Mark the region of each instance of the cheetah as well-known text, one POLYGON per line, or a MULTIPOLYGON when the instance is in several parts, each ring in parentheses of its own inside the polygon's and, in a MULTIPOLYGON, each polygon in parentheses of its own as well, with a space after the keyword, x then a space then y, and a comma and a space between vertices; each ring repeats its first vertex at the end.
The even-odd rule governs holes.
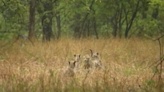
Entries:
POLYGON ((91 55, 90 58, 90 60, 92 64, 92 68, 99 68, 99 70, 102 66, 102 65, 99 53, 98 52, 94 53, 93 52, 90 48, 91 55))
POLYGON ((75 66, 76 69, 79 69, 80 67, 81 62, 80 61, 80 55, 78 54, 74 54, 74 61, 76 61, 75 66))
POLYGON ((90 57, 88 55, 84 55, 86 56, 83 56, 83 67, 84 69, 88 69, 91 68, 91 64, 90 57))
POLYGON ((68 61, 68 65, 66 69, 64 71, 64 75, 68 77, 73 77, 75 73, 74 74, 74 70, 76 62, 77 61, 68 61))

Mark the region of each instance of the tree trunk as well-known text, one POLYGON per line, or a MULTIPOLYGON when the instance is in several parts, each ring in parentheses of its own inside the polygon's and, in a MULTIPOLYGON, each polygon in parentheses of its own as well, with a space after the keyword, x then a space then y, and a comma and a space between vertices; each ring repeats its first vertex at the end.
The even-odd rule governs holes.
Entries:
POLYGON ((152 16, 152 18, 157 19, 159 13, 159 9, 157 5, 156 7, 153 11, 152 16))
POLYGON ((93 18, 93 23, 94 21, 93 25, 93 29, 95 33, 96 39, 100 38, 98 36, 97 27, 96 20, 97 19, 93 18))
POLYGON ((73 33, 74 38, 80 38, 80 26, 75 26, 74 31, 74 35, 73 33))
POLYGON ((141 10, 142 18, 145 19, 147 18, 147 13, 146 12, 148 11, 149 5, 149 1, 147 0, 143 0, 141 1, 142 7, 142 12, 141 10))
POLYGON ((117 11, 112 18, 111 21, 111 22, 113 29, 112 34, 115 39, 117 35, 118 26, 117 28, 117 11))
POLYGON ((50 41, 52 34, 52 18, 51 18, 48 16, 44 15, 42 18, 42 22, 43 32, 43 41, 50 41))
POLYGON ((50 41, 52 34, 52 17, 53 15, 51 11, 52 11, 52 2, 46 2, 42 5, 44 6, 44 10, 45 14, 43 15, 42 20, 43 34, 43 41, 50 41))
POLYGON ((61 35, 61 27, 60 23, 61 23, 60 19, 60 15, 56 15, 57 28, 57 39, 59 39, 61 35))
POLYGON ((117 25, 113 25, 113 29, 112 34, 115 39, 117 35, 117 25))
POLYGON ((28 39, 31 41, 35 39, 35 1, 30 1, 29 5, 30 3, 30 9, 29 10, 30 14, 29 19, 29 30, 28 39))
POLYGON ((135 8, 135 10, 132 15, 131 19, 128 21, 127 15, 128 16, 127 14, 125 20, 126 18, 126 25, 125 34, 125 38, 128 38, 128 35, 131 28, 133 24, 133 22, 137 14, 139 8, 140 0, 138 0, 137 4, 135 8))
MULTIPOLYGON (((85 30, 86 30, 86 23, 88 19, 88 17, 90 13, 88 12, 85 15, 81 22, 79 23, 80 24, 80 28, 79 25, 76 25, 77 27, 75 28, 74 34, 76 34, 77 35, 77 33, 79 33, 78 35, 80 35, 78 36, 80 39, 83 35, 85 33, 85 30), (77 29, 79 29, 77 30, 77 29)), ((89 7, 90 10, 95 11, 92 9, 92 7, 95 1, 95 0, 92 0, 91 3, 89 7)), ((76 37, 77 37, 77 36, 76 37)))

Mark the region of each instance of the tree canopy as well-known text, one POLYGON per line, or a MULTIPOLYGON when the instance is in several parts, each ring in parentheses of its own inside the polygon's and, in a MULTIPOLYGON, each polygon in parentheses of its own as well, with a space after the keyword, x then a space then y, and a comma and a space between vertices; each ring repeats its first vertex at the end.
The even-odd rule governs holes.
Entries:
POLYGON ((160 34, 163 34, 164 24, 164 11, 163 13, 164 7, 164 1, 162 0, 104 0, 48 0, 50 1, 42 0, 0 0, 0 39, 11 39, 18 36, 23 35, 27 36, 30 39, 42 39, 45 41, 49 41, 52 39, 58 39, 63 36, 78 38, 93 37, 97 39, 100 37, 118 37, 129 38, 132 36, 147 37, 151 38, 160 34))

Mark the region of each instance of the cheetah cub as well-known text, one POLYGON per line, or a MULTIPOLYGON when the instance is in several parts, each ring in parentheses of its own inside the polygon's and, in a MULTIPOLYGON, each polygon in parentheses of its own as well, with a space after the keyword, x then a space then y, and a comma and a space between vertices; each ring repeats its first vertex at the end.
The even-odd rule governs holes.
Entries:
POLYGON ((74 74, 74 70, 76 62, 77 61, 68 61, 68 66, 64 72, 64 75, 68 77, 73 77, 75 73, 74 74))
POLYGON ((63 91, 65 89, 66 85, 70 84, 75 75, 75 72, 74 72, 76 61, 68 61, 68 63, 67 67, 64 68, 62 72, 59 73, 59 77, 62 89, 63 91))
POLYGON ((95 52, 97 53, 93 53, 93 52, 90 48, 91 55, 90 60, 92 64, 92 67, 95 68, 101 69, 102 65, 100 58, 100 57, 99 53, 95 52))
POLYGON ((78 69, 80 68, 80 63, 81 65, 80 59, 80 55, 79 54, 75 54, 74 57, 74 61, 76 61, 75 68, 78 69))
POLYGON ((91 64, 90 57, 88 55, 84 55, 86 56, 83 56, 83 67, 84 69, 88 69, 91 68, 91 64))

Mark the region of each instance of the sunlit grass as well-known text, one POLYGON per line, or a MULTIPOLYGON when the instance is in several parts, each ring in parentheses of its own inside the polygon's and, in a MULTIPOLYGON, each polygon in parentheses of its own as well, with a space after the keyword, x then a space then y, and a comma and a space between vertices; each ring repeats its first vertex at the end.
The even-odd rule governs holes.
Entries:
POLYGON ((159 59, 159 48, 157 42, 150 40, 133 38, 131 39, 101 39, 97 40, 93 39, 82 39, 78 40, 70 39, 61 39, 57 41, 45 42, 34 42, 34 46, 28 41, 18 41, 12 44, 9 44, 4 47, 0 48, 0 92, 6 92, 10 91, 13 92, 54 92, 58 91, 79 92, 93 92, 97 91, 102 92, 118 92, 137 91, 141 92, 146 91, 158 91, 154 85, 156 85, 157 76, 151 80, 154 73, 154 68, 150 66, 159 59), (82 54, 80 55, 90 54, 89 49, 99 52, 101 56, 102 62, 104 68, 101 70, 94 70, 92 69, 88 71, 83 69, 76 72, 74 77, 70 78, 61 76, 61 71, 68 65, 68 61, 73 59, 73 54, 82 54))

